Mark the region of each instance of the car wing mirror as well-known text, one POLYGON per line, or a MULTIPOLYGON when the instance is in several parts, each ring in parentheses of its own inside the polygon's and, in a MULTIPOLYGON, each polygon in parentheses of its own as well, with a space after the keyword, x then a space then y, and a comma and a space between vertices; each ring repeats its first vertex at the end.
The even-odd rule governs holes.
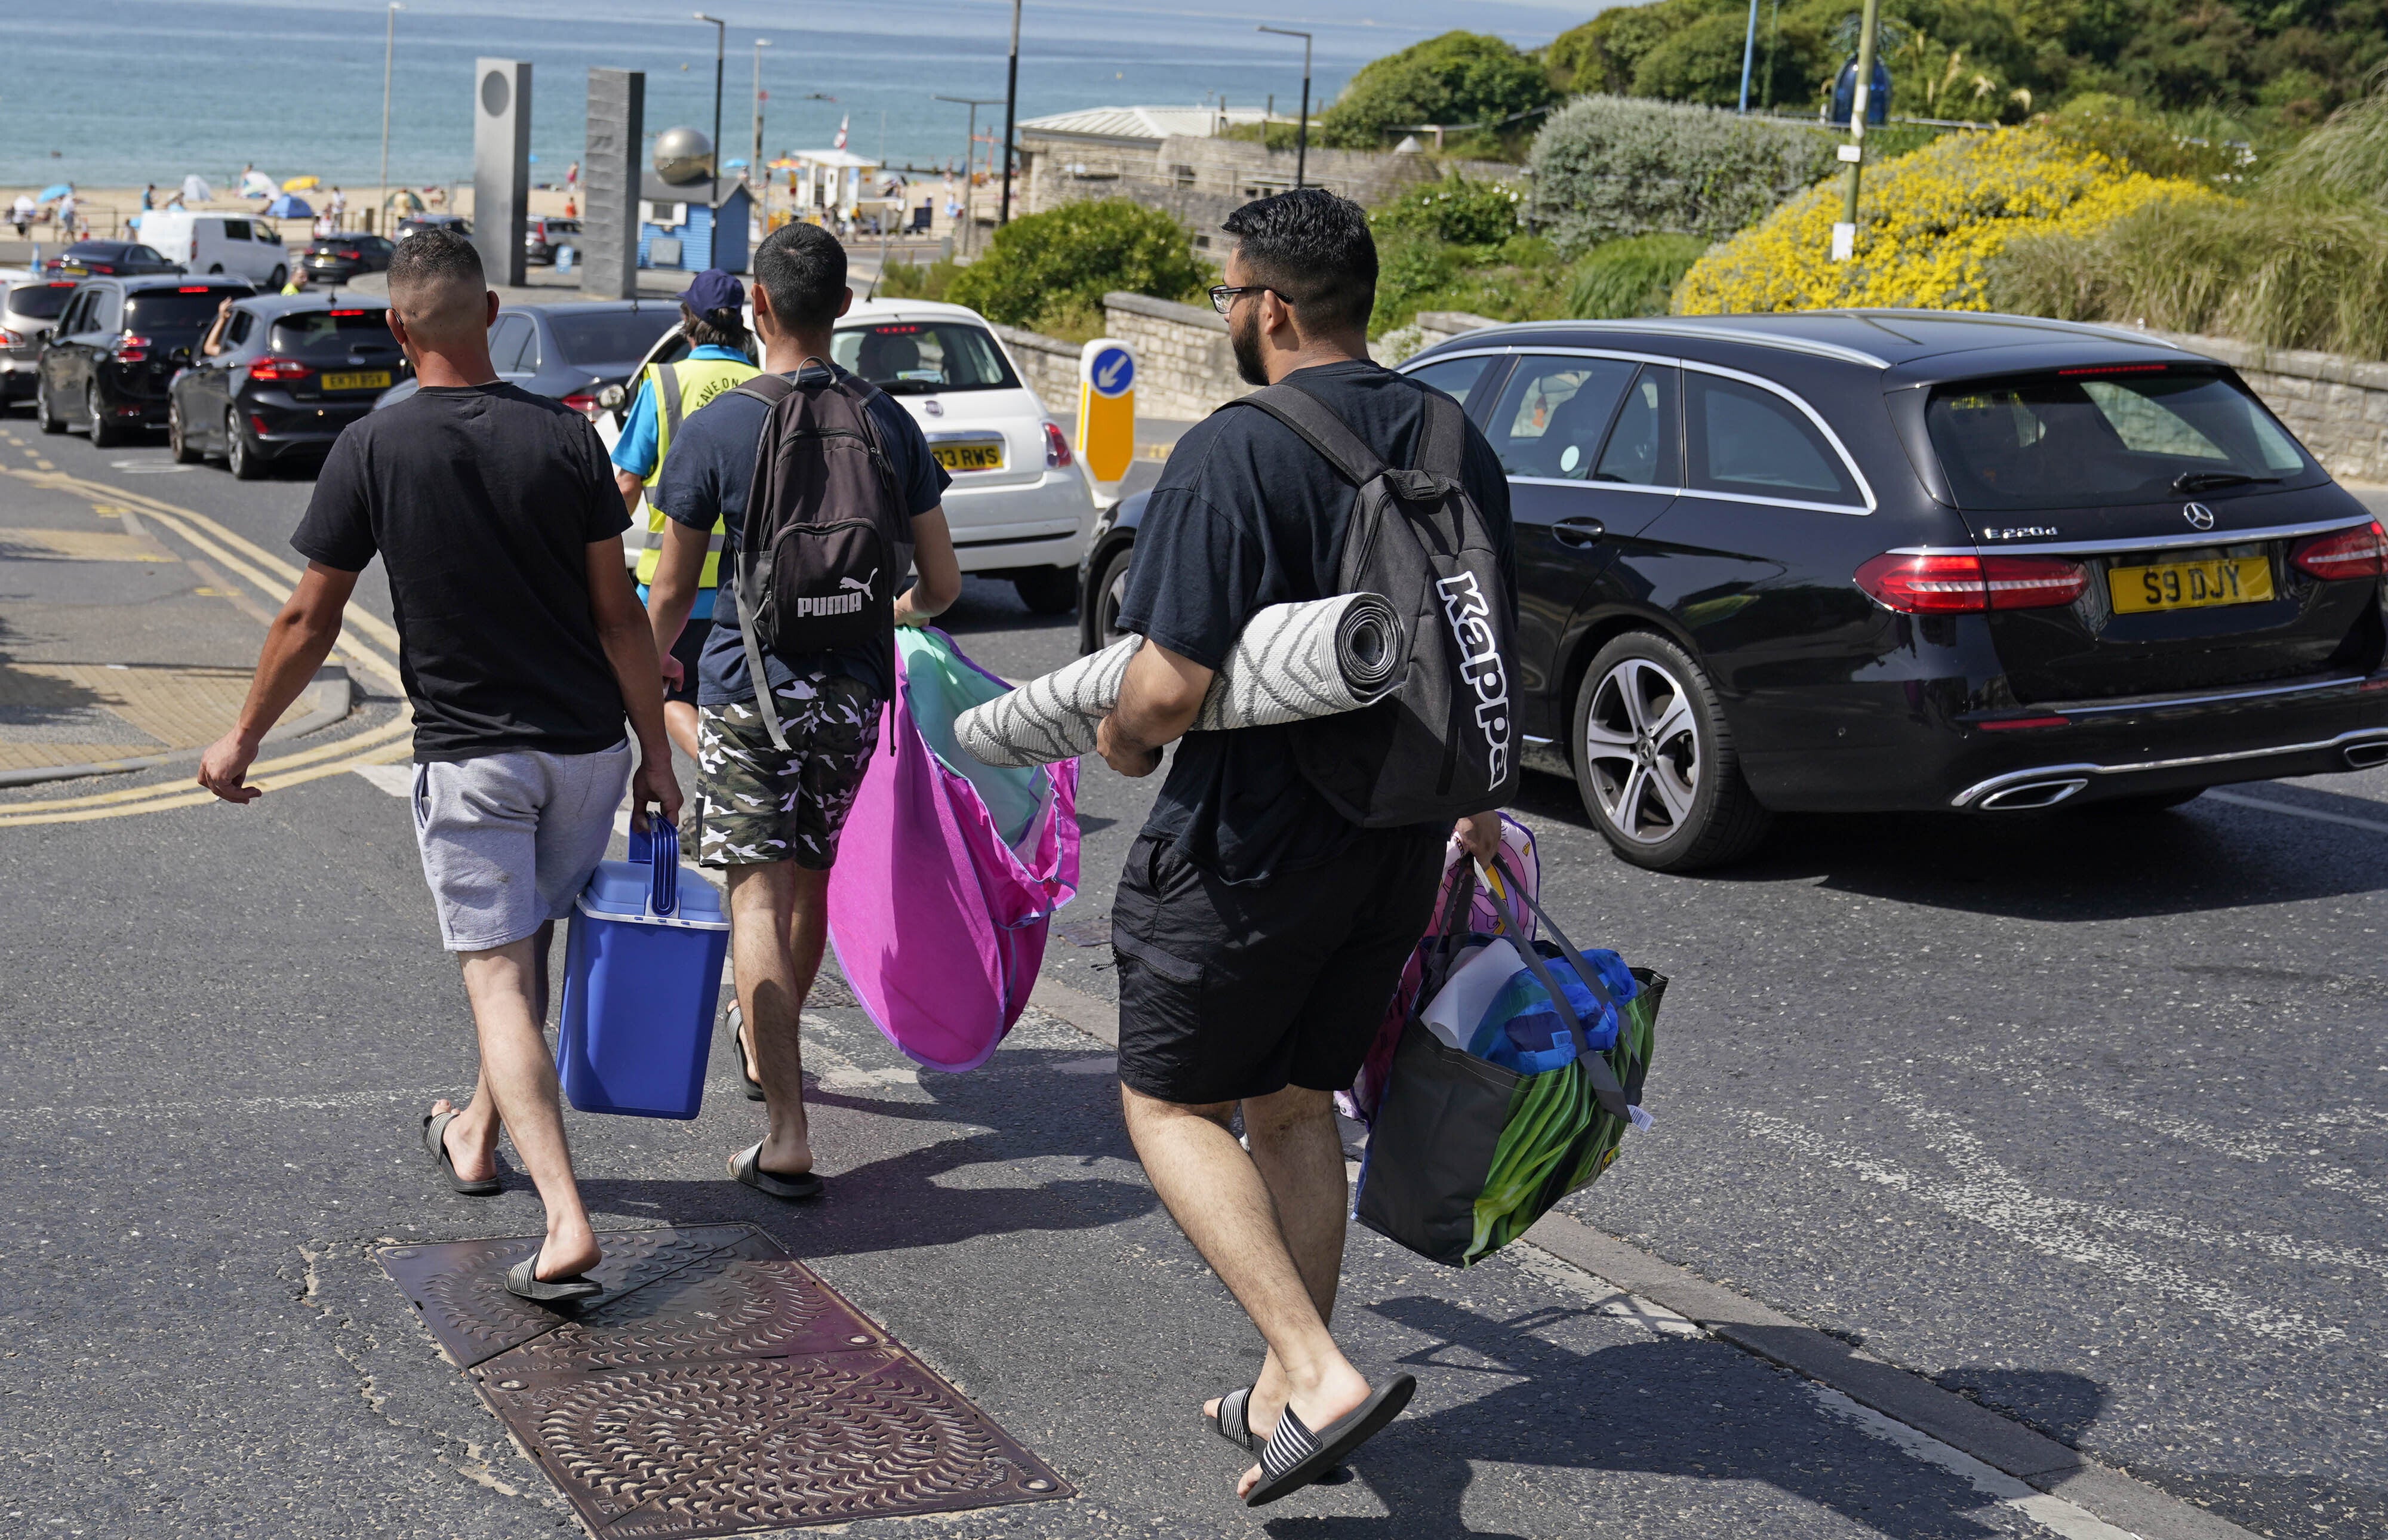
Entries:
POLYGON ((605 385, 597 395, 597 404, 602 410, 620 411, 626 403, 627 396, 623 386, 617 384, 605 385))

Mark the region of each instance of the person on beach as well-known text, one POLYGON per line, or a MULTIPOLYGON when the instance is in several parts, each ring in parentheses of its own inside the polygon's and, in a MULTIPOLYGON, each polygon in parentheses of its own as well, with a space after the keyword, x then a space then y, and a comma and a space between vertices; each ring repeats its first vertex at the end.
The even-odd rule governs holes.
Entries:
MULTIPOLYGON (((703 865, 726 870, 742 1070, 767 1105, 767 1136, 729 1161, 732 1178, 778 1199, 808 1199, 820 1192, 803 1098, 799 1015, 823 955, 829 879, 842 830, 877 740, 882 709, 894 691, 893 648, 885 639, 835 652, 787 656, 756 648, 767 678, 754 679, 733 590, 725 590, 698 663, 703 865), (787 746, 773 741, 757 690, 767 689, 787 746)), ((900 513, 905 529, 882 531, 895 555, 885 582, 917 562, 918 581, 893 600, 896 625, 922 625, 959 598, 961 578, 940 500, 948 478, 909 412, 830 361, 833 322, 852 304, 845 251, 824 229, 792 223, 766 236, 753 255, 753 310, 763 369, 799 391, 863 390, 863 411, 888 479, 881 509, 819 510, 818 520, 900 513)), ((717 398, 680 425, 651 499, 668 519, 648 600, 656 652, 676 671, 677 641, 697 595, 716 525, 723 532, 722 567, 733 575, 748 512, 747 499, 774 385, 758 378, 717 398)))
POLYGON ((145 212, 155 208, 156 188, 154 183, 146 185, 141 195, 140 208, 145 212))
MULTIPOLYGON (((744 290, 739 279, 721 269, 700 271, 680 297, 682 333, 692 344, 692 352, 673 364, 650 366, 641 374, 611 458, 625 509, 635 517, 642 494, 648 499, 647 532, 635 574, 642 604, 649 600, 665 538, 666 518, 652 496, 680 425, 700 409, 760 372, 752 360, 752 344, 743 314, 744 290)), ((713 623, 720 555, 718 536, 703 568, 690 620, 670 651, 680 670, 666 694, 667 726, 673 742, 692 760, 699 757, 697 694, 700 659, 713 623)), ((692 852, 701 846, 701 838, 684 824, 682 844, 692 852)), ((692 798, 691 825, 702 802, 692 798)))
POLYGON ((336 185, 331 188, 326 211, 329 227, 325 234, 336 234, 340 232, 347 209, 347 199, 341 188, 336 185))
MULTIPOLYGON (((1181 436, 1150 497, 1117 624, 1146 639, 1128 665, 1116 711, 1100 725, 1097 751, 1124 776, 1151 775, 1166 744, 1178 744, 1167 778, 1124 865, 1111 919, 1120 1002, 1119 1060, 1126 1127, 1158 1196, 1264 1336, 1269 1350, 1255 1382, 1203 1407, 1214 1430, 1261 1461, 1242 1475, 1238 1494, 1257 1506, 1320 1478, 1401 1411, 1415 1381, 1397 1374, 1372 1387, 1330 1336, 1348 1208, 1344 1159, 1331 1099, 1360 1068, 1408 956, 1427 927, 1452 824, 1365 829, 1341 816, 1296 765, 1297 725, 1189 733, 1208 688, 1250 617, 1265 606, 1332 596, 1357 489, 1290 427, 1260 409, 1226 406, 1181 436), (1229 1128, 1239 1106, 1248 1151, 1229 1128)), ((1389 466, 1416 465, 1431 388, 1371 362, 1365 338, 1378 266, 1365 211, 1332 193, 1308 188, 1245 204, 1223 227, 1238 239, 1213 300, 1225 314, 1240 376, 1254 386, 1289 382, 1337 416, 1389 466)), ((1515 560, 1506 485, 1494 450, 1467 424, 1460 478, 1494 539, 1505 591, 1492 600, 1515 612, 1515 560)), ((1500 839, 1497 810, 1459 820, 1461 841, 1488 860, 1500 839)))
POLYGON ((29 195, 19 193, 12 204, 9 218, 19 241, 29 238, 30 228, 38 216, 38 206, 29 195))
POLYGON ((481 1051, 478 1081, 464 1109, 438 1100, 421 1120, 425 1151, 457 1193, 498 1193, 496 1144, 502 1124, 546 1206, 544 1243, 506 1275, 505 1287, 521 1297, 552 1304, 603 1292, 586 1274, 602 1255, 573 1177, 553 1062, 544 1039, 552 934, 603 856, 628 782, 639 827, 651 804, 676 820, 682 799, 671 769, 653 637, 622 565, 620 536, 628 522, 593 429, 575 410, 497 379, 486 339, 499 305, 470 240, 450 231, 426 231, 402 243, 388 268, 388 324, 422 386, 407 402, 355 423, 337 439, 291 543, 309 565, 271 630, 237 725, 204 755, 198 782, 227 802, 252 802, 263 789, 244 784, 262 738, 329 653, 359 574, 377 553, 385 562, 414 731, 413 825, 445 948, 458 954, 481 1051))

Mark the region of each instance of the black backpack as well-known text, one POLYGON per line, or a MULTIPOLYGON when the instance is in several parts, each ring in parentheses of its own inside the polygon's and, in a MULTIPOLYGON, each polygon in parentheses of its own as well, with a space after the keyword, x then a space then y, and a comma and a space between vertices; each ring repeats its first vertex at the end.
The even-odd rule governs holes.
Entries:
POLYGON ((758 443, 730 587, 759 709, 775 746, 788 747, 771 696, 762 658, 765 650, 785 657, 840 650, 893 638, 893 591, 910 563, 909 526, 894 473, 867 407, 878 390, 865 380, 831 372, 818 385, 767 372, 742 384, 734 391, 764 401, 769 409, 758 443))
POLYGON ((1512 798, 1519 778, 1512 701, 1514 604, 1493 537, 1461 480, 1467 426, 1462 407, 1442 392, 1420 386, 1424 421, 1413 468, 1391 469, 1323 401, 1289 381, 1262 389, 1233 403, 1259 408, 1291 428, 1358 489, 1337 563, 1339 591, 1380 594, 1403 617, 1411 640, 1404 675, 1388 698, 1362 710, 1291 725, 1297 766, 1337 813, 1365 828, 1399 827, 1490 811, 1512 798))

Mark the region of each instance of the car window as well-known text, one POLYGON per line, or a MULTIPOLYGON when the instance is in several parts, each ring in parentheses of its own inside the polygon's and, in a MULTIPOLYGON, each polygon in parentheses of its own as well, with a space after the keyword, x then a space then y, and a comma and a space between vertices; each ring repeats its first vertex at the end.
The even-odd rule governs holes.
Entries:
POLYGON ((221 222, 224 237, 229 240, 246 241, 250 239, 251 223, 248 220, 228 219, 221 222))
POLYGON ((531 338, 533 327, 528 318, 518 314, 500 316, 490 333, 490 350, 493 367, 500 373, 514 372, 521 368, 520 360, 526 345, 531 338))
POLYGON ((1522 359, 1492 413, 1487 434, 1508 475, 1579 481, 1589 477, 1596 450, 1637 365, 1620 359, 1529 357, 1522 359))
POLYGON ((1836 452, 1807 415, 1793 403, 1759 386, 1695 371, 1684 375, 1684 390, 1692 486, 1701 489, 1796 500, 1856 505, 1861 502, 1855 483, 1836 452))
POLYGON ((1480 356, 1441 360, 1408 371, 1411 377, 1419 379, 1451 396, 1464 406, 1467 404, 1470 391, 1483 379, 1486 372, 1496 360, 1492 355, 1480 356))
POLYGON ((838 330, 832 337, 832 360, 893 395, 921 394, 1017 387, 1018 382, 991 335, 977 325, 946 322, 883 322, 838 330))
POLYGON ((227 294, 246 295, 249 292, 245 285, 236 291, 205 285, 143 289, 131 297, 131 328, 144 333, 160 330, 197 333, 210 323, 227 294))
POLYGON ((283 315, 271 327, 271 347, 276 354, 304 358, 343 358, 361 348, 370 351, 396 351, 396 346, 387 328, 385 309, 377 307, 343 308, 283 315))
POLYGON ((35 321, 54 321, 61 315, 73 293, 73 285, 70 284, 20 284, 7 291, 6 304, 7 310, 18 316, 35 321))
POLYGON ((253 313, 244 309, 236 309, 230 318, 224 335, 224 343, 235 348, 245 344, 252 332, 257 319, 253 313))
POLYGON ((61 318, 57 328, 57 335, 62 337, 78 333, 82 328, 82 318, 87 311, 87 297, 77 295, 71 297, 69 304, 61 313, 61 318))
POLYGON ((160 252, 146 245, 135 245, 130 248, 133 257, 141 259, 164 264, 167 260, 160 252))
POLYGON ((1676 469, 1676 370, 1667 366, 1645 365, 1626 394, 1591 480, 1626 485, 1672 486, 1680 484, 1676 469))
POLYGON ((95 291, 92 301, 92 318, 86 329, 110 333, 118 331, 123 319, 123 297, 119 290, 109 288, 95 291))
POLYGON ((572 312, 550 315, 549 323, 564 362, 578 366, 633 363, 643 357, 664 332, 679 323, 677 311, 657 306, 640 309, 572 312))

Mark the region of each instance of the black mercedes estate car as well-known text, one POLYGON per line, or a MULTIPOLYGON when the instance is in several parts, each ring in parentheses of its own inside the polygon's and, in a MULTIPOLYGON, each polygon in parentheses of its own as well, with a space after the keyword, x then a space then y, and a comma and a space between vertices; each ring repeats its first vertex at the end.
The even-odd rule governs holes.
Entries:
POLYGON ((92 279, 77 287, 42 347, 37 365, 35 402, 36 419, 44 433, 64 433, 71 422, 86 428, 95 448, 113 446, 135 431, 165 423, 169 383, 188 361, 224 298, 252 295, 252 285, 240 279, 152 276, 92 279))
MULTIPOLYGON (((2224 364, 2135 333, 2030 319, 1947 312, 1847 312, 1510 324, 1456 336, 1400 366, 1462 400, 1510 474, 1520 584, 1518 685, 1526 765, 1574 778, 1588 814, 1621 857, 1663 871, 1721 865, 1748 852, 1775 813, 1938 809, 1989 815, 2068 804, 2139 812, 2176 805, 2217 784, 2388 763, 2388 630, 2382 614, 2388 536, 2224 364)), ((1091 649, 1112 628, 1143 499, 1130 498, 1099 525, 1084 568, 1083 642, 1091 649)))

